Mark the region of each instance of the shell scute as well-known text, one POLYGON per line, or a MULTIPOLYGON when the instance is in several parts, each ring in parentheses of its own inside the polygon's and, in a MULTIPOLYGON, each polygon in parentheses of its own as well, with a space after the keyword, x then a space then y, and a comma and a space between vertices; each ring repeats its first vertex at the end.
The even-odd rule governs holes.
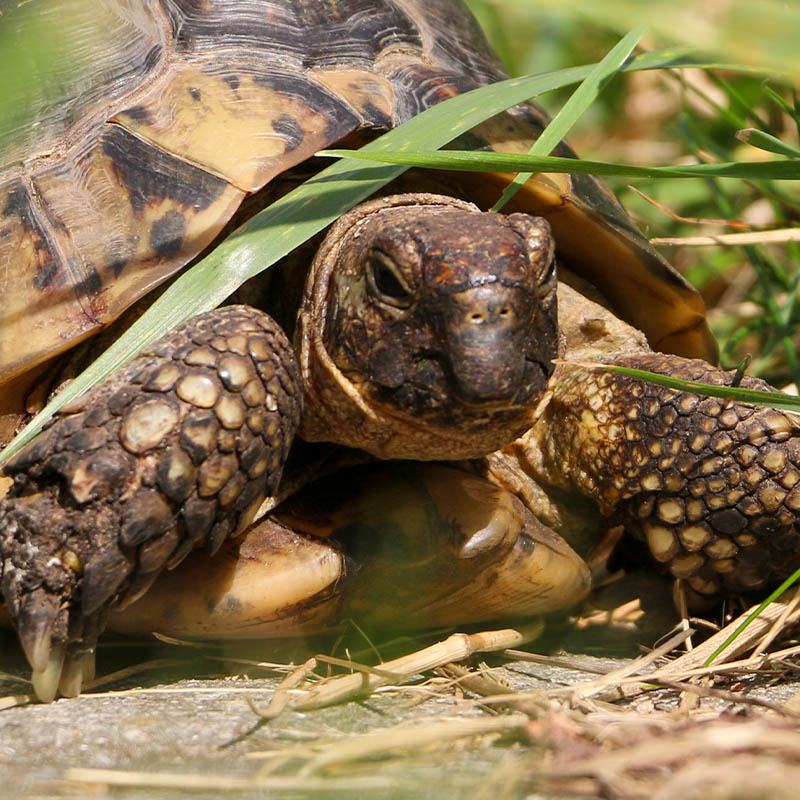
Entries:
POLYGON ((136 116, 123 110, 113 120, 163 151, 176 153, 246 191, 255 191, 277 174, 308 157, 317 150, 335 141, 362 124, 362 117, 348 103, 312 76, 276 63, 235 65, 226 59, 224 64, 179 63, 139 101, 136 116), (186 102, 190 90, 199 92, 200 100, 186 102), (236 77, 236 89, 227 79, 236 77), (226 146, 220 147, 221 136, 226 146))
POLYGON ((230 0, 224 3, 198 3, 193 0, 166 0, 165 7, 175 32, 175 50, 183 54, 214 54, 222 40, 228 48, 254 57, 265 56, 274 61, 310 68, 330 66, 370 65, 387 46, 422 49, 422 38, 418 23, 404 8, 405 4, 386 0, 349 0, 345 3, 321 2, 317 0, 297 0, 283 4, 253 2, 249 0, 230 0))
MULTIPOLYGON (((275 176, 360 128, 387 130, 446 98, 504 77, 476 22, 457 0, 232 0, 199 3, 194 0, 161 0, 157 2, 66 0, 58 8, 61 49, 53 57, 59 76, 34 85, 24 114, 0 123, 0 218, 0 269, 7 278, 0 310, 0 384, 97 330, 209 245, 245 198, 275 176), (72 65, 64 65, 62 52, 77 54, 72 65)), ((548 214, 576 272, 588 261, 590 280, 601 282, 617 311, 643 330, 656 345, 687 354, 713 355, 704 331, 702 302, 636 234, 625 229, 608 198, 585 180, 538 175, 519 196, 518 210, 548 214)), ((495 149, 526 152, 545 120, 534 107, 520 107, 474 131, 478 142, 495 149)), ((505 176, 459 176, 462 195, 491 204, 505 176)), ((4 26, 23 37, 33 18, 49 20, 46 2, 34 14, 22 3, 4 15, 4 26)))

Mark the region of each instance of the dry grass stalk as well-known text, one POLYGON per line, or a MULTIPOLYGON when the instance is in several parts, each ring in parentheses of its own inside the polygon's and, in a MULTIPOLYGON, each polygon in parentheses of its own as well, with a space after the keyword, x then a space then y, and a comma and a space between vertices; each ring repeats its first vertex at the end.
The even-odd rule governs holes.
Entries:
MULTIPOLYGON (((770 635, 773 640, 780 631, 773 630, 774 623, 780 619, 783 627, 793 624, 800 616, 800 612, 794 605, 794 596, 787 600, 783 598, 769 605, 716 658, 715 663, 706 668, 709 672, 758 645, 763 636, 770 635), (794 606, 789 614, 784 613, 788 605, 794 606)), ((724 628, 686 654, 663 666, 652 676, 676 678, 696 669, 704 667, 707 660, 750 615, 755 610, 753 606, 724 628)), ((762 663, 763 659, 759 657, 745 661, 754 665, 762 663)))
POLYGON ((609 690, 621 692, 624 680, 633 675, 640 675, 656 661, 665 656, 682 643, 694 632, 690 629, 682 629, 670 637, 662 644, 650 652, 604 675, 590 681, 578 684, 571 688, 571 696, 573 705, 578 705, 584 700, 599 694, 607 695, 609 690))
MULTIPOLYGON (((686 683, 686 681, 726 673, 745 673, 800 653, 800 647, 793 647, 767 654, 760 652, 779 635, 782 629, 799 619, 798 597, 794 594, 771 605, 722 652, 713 665, 703 664, 709 657, 751 613, 750 609, 702 644, 678 658, 650 671, 652 664, 678 646, 692 631, 680 630, 657 649, 614 670, 608 671, 590 681, 547 691, 494 693, 481 691, 476 683, 472 690, 484 697, 475 703, 482 705, 513 706, 536 717, 544 706, 545 697, 549 702, 568 698, 571 705, 589 711, 594 708, 586 702, 590 699, 603 702, 634 697, 657 686, 687 692, 693 697, 713 697, 735 703, 762 707, 784 715, 794 716, 795 711, 782 705, 713 687, 686 683), (755 655, 739 660, 725 661, 754 647, 760 648, 755 655)), ((512 650, 505 652, 509 657, 574 669, 583 669, 580 659, 554 658, 512 650)), ((686 701, 683 710, 690 711, 696 704, 686 701)))
POLYGON ((699 723, 654 724, 647 718, 628 715, 628 720, 620 719, 609 734, 608 723, 589 720, 581 727, 555 719, 531 728, 532 735, 555 750, 554 762, 543 777, 547 788, 560 793, 580 789, 596 797, 612 797, 616 800, 638 800, 681 797, 685 800, 716 797, 732 800, 736 798, 771 798, 776 794, 763 784, 753 783, 751 775, 763 773, 762 766, 767 763, 772 769, 772 784, 788 786, 782 774, 786 769, 795 779, 800 772, 800 735, 795 726, 762 717, 751 720, 730 716, 699 723), (690 786, 685 774, 706 776, 698 785, 690 786), (715 784, 728 786, 723 792, 714 792, 715 784), (737 774, 737 781, 724 780, 729 774, 737 774))
POLYGON ((319 654, 315 657, 317 661, 331 665, 374 676, 386 680, 390 682, 403 679, 405 677, 404 673, 393 673, 383 668, 372 666, 357 662, 348 658, 339 658, 323 654, 319 654))
POLYGON ((173 667, 181 666, 184 662, 179 659, 154 659, 112 672, 97 678, 85 687, 90 690, 104 686, 143 672, 160 669, 169 669, 173 667))
POLYGON ((452 685, 456 685, 465 690, 481 696, 489 696, 508 692, 510 687, 493 676, 490 670, 473 671, 459 664, 451 662, 437 669, 437 673, 449 679, 452 685))
MULTIPOLYGON (((757 697, 746 696, 741 693, 717 688, 707 685, 698 685, 690 683, 654 678, 650 678, 649 681, 654 685, 664 688, 668 688, 698 697, 710 697, 724 700, 734 704, 739 704, 756 706, 773 711, 779 714, 800 720, 800 712, 793 711, 784 705, 757 697)), ((681 710, 685 710, 682 704, 681 710)))
POLYGON ((307 763, 298 774, 305 776, 317 773, 331 766, 389 755, 394 753, 441 745, 455 740, 524 730, 531 721, 524 713, 486 718, 475 718, 448 720, 405 726, 396 725, 389 728, 333 743, 307 763))
POLYGON ((259 778, 244 778, 224 775, 200 774, 158 773, 102 769, 72 768, 65 771, 64 780, 74 784, 103 785, 111 787, 125 786, 227 792, 253 790, 284 790, 300 792, 366 792, 399 787, 397 780, 373 776, 345 778, 323 778, 284 776, 274 776, 259 778))
POLYGON ((378 688, 435 668, 453 661, 460 661, 478 652, 496 651, 518 646, 539 637, 544 625, 539 620, 517 629, 507 629, 470 634, 453 634, 444 641, 405 656, 382 664, 380 668, 382 675, 377 675, 374 670, 322 680, 292 704, 297 711, 311 710, 349 699, 368 695, 378 688))
POLYGON ((702 246, 724 246, 768 244, 800 242, 800 228, 786 228, 763 231, 720 234, 708 236, 651 238, 650 242, 655 245, 702 246))
POLYGON ((252 700, 248 698, 248 702, 253 712, 266 721, 278 717, 288 705, 291 699, 290 691, 298 686, 311 675, 317 664, 317 659, 312 657, 288 674, 281 682, 272 697, 267 707, 262 710, 258 708, 252 700))
MULTIPOLYGON (((796 648, 771 654, 760 653, 741 660, 730 660, 756 647, 767 637, 771 643, 784 628, 794 623, 800 616, 794 592, 791 596, 771 604, 717 656, 713 664, 705 663, 755 609, 751 608, 700 645, 652 671, 646 672, 648 666, 674 648, 687 631, 681 631, 644 658, 637 659, 595 680, 575 686, 571 693, 574 706, 590 697, 604 701, 633 696, 655 685, 664 685, 679 689, 674 683, 727 673, 751 672, 769 662, 794 654, 796 648)), ((716 690, 704 691, 703 687, 680 685, 680 691, 687 691, 696 696, 715 696, 716 690)), ((724 698, 732 702, 751 703, 747 696, 731 693, 724 698)), ((682 710, 688 711, 694 706, 694 702, 687 699, 682 710)), ((753 700, 752 704, 763 704, 753 700)))
POLYGON ((770 629, 753 651, 752 657, 756 657, 764 653, 769 646, 786 628, 790 617, 800 604, 800 585, 786 593, 782 599, 785 604, 785 607, 770 629))
POLYGON ((35 696, 31 694, 25 694, 21 695, 12 695, 0 697, 0 711, 29 704, 35 701, 35 696))
POLYGON ((582 614, 574 620, 574 630, 584 630, 594 628, 607 628, 614 625, 622 626, 629 625, 634 625, 644 617, 645 613, 641 606, 640 598, 635 599, 610 609, 600 609, 582 614))
POLYGON ((588 663, 583 656, 552 656, 511 649, 507 649, 502 654, 512 660, 523 661, 600 675, 607 675, 612 669, 599 667, 595 664, 588 663))
POLYGON ((659 202, 636 187, 629 184, 627 189, 639 196, 651 205, 666 215, 675 222, 700 225, 714 225, 737 228, 743 228, 750 227, 747 223, 735 220, 720 218, 711 218, 691 217, 680 215, 667 206, 659 202))
MULTIPOLYGON (((598 678, 571 686, 528 692, 512 692, 501 686, 504 691, 497 694, 495 682, 470 681, 469 690, 482 696, 481 700, 465 702, 475 705, 511 706, 525 712, 532 718, 537 718, 556 701, 579 707, 586 707, 586 701, 593 697, 614 700, 640 692, 644 686, 643 677, 648 680, 651 674, 641 675, 655 661, 664 656, 690 636, 693 631, 681 630, 672 636, 658 648, 616 669, 601 674, 598 678), (627 683, 634 683, 633 687, 627 688, 627 683)), ((529 660, 552 664, 555 659, 533 654, 527 654, 512 650, 513 655, 529 656, 529 660)), ((464 668, 448 664, 448 670, 452 669, 463 676, 464 668)), ((570 661, 558 665, 570 668, 578 668, 570 661)), ((464 678, 459 677, 460 684, 465 685, 464 678)))

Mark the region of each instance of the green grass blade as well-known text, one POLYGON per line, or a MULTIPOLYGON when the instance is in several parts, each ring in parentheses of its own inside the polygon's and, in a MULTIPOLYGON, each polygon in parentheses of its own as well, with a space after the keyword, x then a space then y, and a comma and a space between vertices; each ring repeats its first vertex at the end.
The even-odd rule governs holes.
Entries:
MULTIPOLYGON (((216 307, 246 280, 272 265, 359 202, 403 172, 406 166, 367 165, 346 158, 327 168, 253 217, 204 259, 178 277, 128 331, 38 413, 0 455, 0 463, 10 457, 35 435, 58 408, 77 397, 132 358, 140 351, 195 314, 216 307)), ((362 148, 361 153, 375 154, 385 150, 395 152, 441 146, 493 115, 539 94, 579 82, 590 74, 593 65, 561 70, 532 77, 513 78, 460 95, 429 109, 362 148)), ((626 70, 712 65, 675 48, 638 57, 626 64, 626 70)))
POLYGON ((606 371, 642 380, 668 388, 700 395, 726 399, 793 412, 800 412, 800 397, 775 391, 756 390, 733 386, 722 386, 680 379, 665 375, 638 369, 614 365, 566 360, 565 363, 606 371))
POLYGON ((764 610, 767 606, 778 599, 790 588, 800 580, 800 569, 795 571, 764 599, 745 619, 704 662, 704 666, 711 666, 718 656, 725 651, 728 647, 764 610))
MULTIPOLYGON (((616 74, 628 59, 644 33, 644 28, 640 27, 630 32, 613 48, 607 54, 581 83, 555 116, 529 150, 529 155, 548 156, 567 135, 576 122, 595 100, 608 80, 616 74)), ((532 176, 533 172, 520 172, 506 188, 491 210, 498 213, 532 176)))
POLYGON ((800 180, 800 159, 751 162, 710 163, 678 166, 637 166, 559 157, 451 150, 444 151, 394 152, 387 151, 375 154, 358 151, 332 149, 319 152, 321 156, 344 157, 375 162, 451 170, 517 172, 583 173, 604 176, 620 176, 634 178, 732 178, 756 180, 800 180))
POLYGON ((782 96, 766 83, 763 83, 763 90, 766 95, 781 108, 791 117, 795 117, 796 112, 793 106, 786 101, 782 96))
POLYGON ((794 158, 800 158, 800 149, 790 145, 770 134, 754 128, 747 128, 737 132, 735 137, 739 140, 759 149, 794 158))

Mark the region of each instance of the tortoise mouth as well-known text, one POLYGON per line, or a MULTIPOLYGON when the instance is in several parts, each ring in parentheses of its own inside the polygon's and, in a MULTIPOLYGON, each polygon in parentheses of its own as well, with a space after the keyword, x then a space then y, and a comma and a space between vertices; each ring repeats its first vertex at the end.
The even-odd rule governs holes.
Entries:
POLYGON ((519 368, 520 377, 507 387, 499 386, 495 392, 487 391, 476 393, 471 386, 459 387, 460 404, 466 409, 483 413, 524 408, 528 408, 537 402, 547 387, 553 368, 550 362, 545 363, 525 355, 519 368))
POLYGON ((497 414, 518 413, 535 405, 547 387, 552 370, 552 363, 525 356, 521 358, 512 381, 485 380, 478 388, 462 374, 455 373, 445 359, 431 354, 427 354, 417 360, 403 381, 398 383, 387 383, 371 378, 376 388, 376 399, 405 413, 420 417, 445 413, 452 418, 460 415, 487 418, 497 414))

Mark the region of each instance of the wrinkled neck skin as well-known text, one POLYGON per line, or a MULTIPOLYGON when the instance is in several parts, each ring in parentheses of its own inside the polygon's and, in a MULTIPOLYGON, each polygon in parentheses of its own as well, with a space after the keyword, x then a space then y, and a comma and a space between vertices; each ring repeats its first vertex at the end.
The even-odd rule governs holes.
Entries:
MULTIPOLYGON (((609 515, 620 498, 620 493, 609 479, 608 465, 598 455, 598 442, 609 443, 608 432, 600 430, 609 408, 607 399, 592 398, 596 393, 596 380, 605 373, 559 362, 552 377, 549 390, 540 407, 540 414, 531 429, 501 451, 488 457, 481 469, 493 480, 521 497, 543 522, 557 529, 580 551, 585 551, 604 522, 596 512, 598 504, 603 515, 609 515)), ((580 291, 560 280, 558 290, 558 312, 561 337, 559 352, 563 360, 605 362, 627 357, 645 356, 651 352, 643 334, 617 318, 600 303, 586 297, 597 293, 567 272, 564 277, 572 284, 579 284, 580 291)))

